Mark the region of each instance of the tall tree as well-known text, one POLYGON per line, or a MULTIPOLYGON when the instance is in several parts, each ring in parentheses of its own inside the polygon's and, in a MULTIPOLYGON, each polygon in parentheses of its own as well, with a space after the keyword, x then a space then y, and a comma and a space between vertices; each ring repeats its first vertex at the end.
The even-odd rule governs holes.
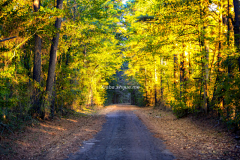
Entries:
MULTIPOLYGON (((234 31, 235 41, 235 45, 237 49, 237 52, 239 52, 240 46, 239 48, 240 44, 239 44, 240 42, 239 33, 240 33, 239 29, 240 25, 239 22, 240 24, 239 19, 239 13, 240 15, 239 10, 239 0, 233 0, 234 8, 235 18, 234 31)), ((239 70, 240 72, 240 56, 238 59, 239 70)))
MULTIPOLYGON (((59 40, 59 31, 61 27, 61 23, 62 21, 60 17, 56 18, 55 27, 58 31, 54 37, 53 36, 52 43, 50 53, 49 65, 47 81, 46 88, 47 93, 48 97, 48 98, 49 103, 52 98, 52 94, 54 83, 55 75, 55 71, 57 59, 57 52, 59 40)), ((62 9, 63 5, 63 0, 57 0, 57 4, 56 8, 61 9, 62 9)), ((45 114, 46 113, 43 113, 42 118, 44 118, 45 114)), ((54 109, 53 105, 51 108, 54 110, 54 109)))
MULTIPOLYGON (((34 53, 34 62, 33 73, 33 77, 34 83, 38 82, 38 86, 40 86, 41 80, 41 48, 42 42, 40 36, 37 34, 35 34, 35 38, 34 53)), ((40 112, 40 106, 41 108, 40 101, 40 92, 39 88, 37 89, 35 89, 34 101, 34 110, 38 112, 38 115, 40 112)), ((40 0, 34 0, 33 3, 34 12, 38 12, 38 11, 40 8, 40 0)))

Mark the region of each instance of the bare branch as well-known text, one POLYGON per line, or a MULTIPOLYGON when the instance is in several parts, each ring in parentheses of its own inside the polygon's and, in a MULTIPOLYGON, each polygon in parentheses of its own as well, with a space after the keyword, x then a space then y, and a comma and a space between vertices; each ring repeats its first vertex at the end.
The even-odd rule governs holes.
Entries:
POLYGON ((16 38, 18 36, 13 36, 15 37, 11 37, 0 40, 0 42, 2 42, 12 39, 16 38))

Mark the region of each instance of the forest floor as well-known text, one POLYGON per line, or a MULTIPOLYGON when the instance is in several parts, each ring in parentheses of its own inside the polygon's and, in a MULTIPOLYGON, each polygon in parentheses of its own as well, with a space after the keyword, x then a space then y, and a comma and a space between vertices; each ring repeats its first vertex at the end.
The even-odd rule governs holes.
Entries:
MULTIPOLYGON (((193 116, 177 119, 171 112, 158 109, 129 106, 130 107, 124 107, 124 110, 132 110, 142 121, 153 134, 157 138, 161 139, 169 150, 179 159, 183 160, 188 159, 227 159, 231 160, 240 158, 240 142, 235 139, 233 134, 227 131, 226 127, 211 118, 197 118, 193 116)), ((65 159, 70 155, 79 151, 83 142, 92 138, 101 130, 102 126, 106 121, 105 115, 113 111, 119 110, 117 104, 100 109, 96 115, 96 113, 92 115, 80 114, 75 114, 61 119, 56 117, 54 120, 48 120, 27 126, 24 130, 17 131, 10 135, 0 134, 0 159, 11 159, 15 160, 22 159, 65 159)))
POLYGON ((164 111, 159 109, 147 108, 143 108, 135 112, 138 116, 148 128, 154 135, 156 137, 163 140, 168 149, 179 159, 184 160, 202 159, 207 160, 211 159, 238 160, 240 159, 240 142, 235 139, 235 135, 227 130, 226 126, 224 124, 218 123, 218 121, 210 117, 205 118, 201 117, 197 117, 191 116, 179 119, 176 118, 171 111, 164 111))
POLYGON ((88 115, 80 113, 61 118, 56 117, 52 120, 47 120, 40 122, 31 124, 31 126, 27 126, 22 130, 14 132, 14 134, 6 135, 7 134, 0 135, 0 159, 3 160, 9 159, 10 160, 34 159, 49 160, 65 159, 72 153, 77 152, 80 148, 82 142, 92 138, 96 133, 100 131, 102 126, 105 121, 105 116, 101 115, 88 115))

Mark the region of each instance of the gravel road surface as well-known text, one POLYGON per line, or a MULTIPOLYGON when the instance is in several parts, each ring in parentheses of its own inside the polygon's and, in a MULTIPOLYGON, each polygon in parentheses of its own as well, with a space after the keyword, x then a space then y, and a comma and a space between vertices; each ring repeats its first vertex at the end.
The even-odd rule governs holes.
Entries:
POLYGON ((118 107, 121 109, 110 112, 106 115, 107 121, 103 126, 102 130, 92 139, 84 142, 81 147, 80 151, 75 154, 70 156, 68 160, 170 160, 174 159, 173 154, 167 150, 161 140, 154 138, 153 136, 146 127, 133 112, 132 110, 124 109, 128 107, 126 106, 122 107, 118 107))

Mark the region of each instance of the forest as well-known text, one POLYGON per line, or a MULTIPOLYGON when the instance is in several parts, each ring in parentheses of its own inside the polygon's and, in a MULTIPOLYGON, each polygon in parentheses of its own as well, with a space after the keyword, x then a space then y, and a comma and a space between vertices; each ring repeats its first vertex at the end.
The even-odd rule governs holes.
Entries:
POLYGON ((240 129, 240 93, 239 89, 240 83, 240 71, 239 0, 130 0, 123 3, 119 0, 34 0, 30 1, 14 0, 1 0, 0 5, 0 132, 16 127, 20 123, 33 119, 50 119, 56 116, 62 116, 70 112, 77 112, 88 106, 102 106, 115 103, 131 103, 138 106, 152 106, 170 109, 179 118, 192 114, 205 116, 210 115, 219 119, 235 130, 240 129), (140 86, 136 88, 115 90, 105 86, 140 86))

